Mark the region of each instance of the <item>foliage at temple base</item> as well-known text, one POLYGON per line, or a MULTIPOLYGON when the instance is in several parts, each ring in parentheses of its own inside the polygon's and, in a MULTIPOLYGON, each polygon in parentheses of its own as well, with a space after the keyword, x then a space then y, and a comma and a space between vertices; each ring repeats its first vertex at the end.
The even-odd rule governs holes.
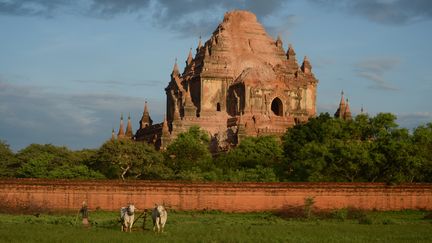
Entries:
POLYGON ((187 132, 180 134, 163 152, 157 151, 149 144, 128 139, 111 140, 104 143, 99 149, 91 150, 72 151, 65 147, 59 147, 48 144, 44 145, 32 144, 15 154, 4 141, 0 142, 0 177, 88 179, 92 178, 166 180, 217 181, 239 182, 244 181, 270 182, 285 181, 325 181, 348 182, 385 182, 391 184, 407 182, 432 182, 432 123, 420 126, 410 131, 404 128, 399 128, 394 114, 380 113, 373 117, 363 114, 357 115, 353 120, 345 120, 331 117, 327 114, 322 114, 303 124, 299 124, 288 130, 282 139, 271 136, 250 137, 243 139, 237 147, 223 154, 213 157, 209 151, 210 141, 208 134, 198 127, 191 127, 187 132))

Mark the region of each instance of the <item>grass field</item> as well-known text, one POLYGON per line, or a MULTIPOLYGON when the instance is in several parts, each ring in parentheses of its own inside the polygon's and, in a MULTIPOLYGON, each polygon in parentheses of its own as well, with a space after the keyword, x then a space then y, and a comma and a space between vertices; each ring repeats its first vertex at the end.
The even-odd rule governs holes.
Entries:
POLYGON ((165 229, 165 233, 157 235, 150 231, 151 225, 151 219, 146 220, 146 231, 142 229, 142 220, 137 222, 132 233, 120 233, 120 226, 117 221, 118 216, 116 212, 105 212, 99 211, 90 213, 91 227, 87 228, 82 227, 74 214, 57 214, 25 215, 0 214, 0 242, 7 242, 432 242, 432 220, 424 217, 429 213, 421 211, 379 212, 362 212, 360 217, 350 217, 345 210, 340 210, 326 216, 313 216, 309 219, 299 218, 288 218, 277 216, 271 213, 232 213, 210 212, 179 212, 169 211, 168 221, 165 229))

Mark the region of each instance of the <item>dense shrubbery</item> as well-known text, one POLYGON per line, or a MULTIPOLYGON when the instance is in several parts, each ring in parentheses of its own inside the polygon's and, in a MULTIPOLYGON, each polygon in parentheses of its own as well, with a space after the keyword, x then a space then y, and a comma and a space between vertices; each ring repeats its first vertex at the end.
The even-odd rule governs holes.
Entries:
POLYGON ((381 113, 372 118, 362 113, 350 121, 333 118, 326 114, 310 119, 308 123, 298 125, 288 130, 281 140, 273 136, 251 137, 245 139, 234 149, 213 159, 208 149, 210 140, 207 134, 196 127, 192 127, 188 132, 180 134, 162 154, 146 143, 138 143, 128 140, 108 141, 96 150, 71 151, 64 147, 33 144, 15 154, 9 148, 5 142, 0 142, 0 177, 55 178, 105 178, 114 179, 118 178, 209 181, 260 181, 264 182, 283 181, 306 181, 373 182, 378 181, 390 183, 413 182, 432 182, 432 123, 415 128, 411 134, 407 129, 397 127, 396 116, 386 113, 381 113))

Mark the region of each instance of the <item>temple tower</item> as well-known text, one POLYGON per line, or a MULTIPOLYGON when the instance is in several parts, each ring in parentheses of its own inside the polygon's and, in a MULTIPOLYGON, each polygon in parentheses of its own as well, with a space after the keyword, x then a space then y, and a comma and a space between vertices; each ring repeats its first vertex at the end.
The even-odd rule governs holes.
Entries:
POLYGON ((274 39, 269 35, 253 13, 246 11, 232 11, 226 13, 222 22, 217 26, 208 40, 204 42, 199 38, 195 56, 189 48, 183 72, 179 70, 176 58, 166 90, 166 117, 162 123, 154 124, 148 121, 149 116, 144 113, 140 123, 140 127, 135 136, 137 140, 153 141, 155 136, 161 147, 165 146, 168 138, 173 139, 180 133, 185 131, 192 126, 199 126, 211 136, 213 140, 227 139, 214 147, 225 148, 224 144, 236 145, 238 141, 247 136, 272 135, 283 135, 287 129, 297 123, 305 122, 316 115, 316 90, 318 81, 312 72, 312 66, 308 57, 304 58, 301 66, 297 63, 296 54, 291 43, 285 52, 281 35, 274 39))
POLYGON ((126 138, 130 138, 132 139, 134 135, 132 129, 131 118, 129 113, 128 118, 127 126, 126 130, 125 135, 126 138))
POLYGON ((348 104, 348 99, 345 99, 343 89, 341 92, 341 98, 339 106, 337 110, 334 115, 335 118, 339 118, 345 120, 350 120, 352 119, 352 115, 350 109, 349 102, 348 104))
POLYGON ((142 117, 140 121, 140 129, 142 129, 153 124, 153 122, 149 114, 148 108, 147 101, 145 101, 144 109, 142 117))
POLYGON ((123 119, 123 114, 121 114, 120 123, 119 130, 117 135, 117 139, 121 139, 125 138, 124 126, 123 119))

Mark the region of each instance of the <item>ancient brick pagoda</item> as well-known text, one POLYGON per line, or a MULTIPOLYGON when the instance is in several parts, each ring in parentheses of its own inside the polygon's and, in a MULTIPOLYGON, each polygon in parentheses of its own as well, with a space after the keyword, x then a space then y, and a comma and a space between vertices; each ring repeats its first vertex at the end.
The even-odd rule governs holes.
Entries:
MULTIPOLYGON (((341 98, 338 109, 336 111, 334 115, 335 118, 339 118, 345 120, 351 120, 352 118, 352 116, 348 100, 347 98, 345 101, 344 97, 344 93, 342 90, 341 94, 341 98)), ((361 110, 361 113, 363 113, 363 107, 361 110)))
MULTIPOLYGON (((133 138, 138 141, 146 141, 153 144, 158 148, 164 149, 179 133, 187 131, 191 126, 199 126, 211 135, 213 151, 223 151, 239 143, 241 139, 247 136, 272 135, 281 135, 290 127, 298 123, 305 122, 311 117, 316 116, 316 91, 318 80, 314 77, 309 59, 305 57, 301 66, 297 62, 294 49, 291 44, 285 53, 280 36, 275 40, 269 36, 254 14, 246 11, 233 11, 225 14, 223 22, 219 24, 209 40, 202 44, 200 38, 195 57, 190 50, 183 73, 181 73, 176 62, 171 75, 171 80, 165 89, 166 95, 166 116, 163 122, 159 124, 152 124, 146 102, 143 115, 140 121, 140 126, 133 138)), ((118 137, 127 136, 120 134, 121 128, 118 137)))

